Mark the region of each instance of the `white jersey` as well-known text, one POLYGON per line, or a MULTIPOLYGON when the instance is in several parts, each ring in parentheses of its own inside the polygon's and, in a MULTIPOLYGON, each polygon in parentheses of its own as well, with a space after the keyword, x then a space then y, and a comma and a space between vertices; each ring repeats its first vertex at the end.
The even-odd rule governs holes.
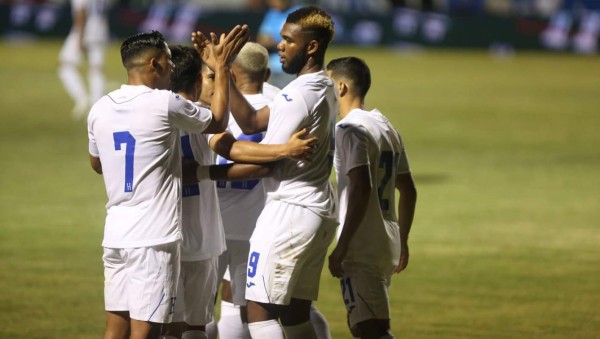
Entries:
POLYGON ((181 218, 181 160, 179 142, 179 129, 201 133, 212 122, 212 114, 209 110, 199 107, 170 91, 153 89, 143 86, 124 86, 102 97, 92 108, 88 117, 89 154, 100 159, 108 198, 103 246, 113 248, 147 247, 181 240, 180 222, 181 218))
POLYGON ((367 205, 367 211, 363 221, 352 239, 345 261, 373 264, 385 269, 389 269, 390 265, 397 265, 400 257, 400 242, 399 227, 397 222, 395 196, 395 179, 398 174, 410 172, 409 164, 401 138, 388 119, 377 110, 368 111, 354 109, 336 125, 336 132, 335 165, 337 176, 340 205, 340 225, 343 225, 347 211, 348 201, 348 188, 349 182, 347 173, 354 168, 368 164, 371 177, 371 195, 367 197, 361 197, 367 205))
MULTIPOLYGON (((219 212, 219 204, 215 184, 213 180, 203 180, 196 184, 183 186, 182 205, 183 217, 182 221, 183 237, 181 249, 181 261, 198 261, 216 257, 225 251, 225 238, 221 216, 219 212)), ((201 165, 212 165, 215 156, 208 143, 208 135, 202 134, 188 134, 182 131, 181 142, 183 157, 197 161, 201 165)))
POLYGON ((82 9, 84 9, 86 13, 86 17, 83 40, 85 44, 96 43, 105 43, 109 40, 108 18, 108 10, 109 0, 71 0, 71 4, 73 16, 74 17, 76 12, 82 9))
POLYGON ((273 85, 267 82, 264 82, 262 91, 263 95, 271 101, 275 100, 274 99, 281 90, 280 88, 273 85))
MULTIPOLYGON (((226 238, 230 240, 249 240, 251 236, 258 218, 264 206, 266 197, 261 180, 247 180, 245 181, 217 181, 217 185, 222 218, 225 230, 226 238)), ((250 135, 244 134, 232 115, 230 117, 227 131, 233 135, 237 140, 244 140, 248 141, 259 142, 263 139, 265 133, 258 133, 250 135)), ((272 100, 261 94, 243 95, 246 99, 255 109, 259 109, 265 106, 272 101, 272 100)), ((218 155, 216 164, 226 164, 232 162, 218 155)))
POLYGON ((316 136, 318 140, 317 147, 310 162, 306 162, 289 159, 283 159, 275 169, 273 177, 264 178, 263 182, 267 196, 267 203, 272 200, 278 200, 308 208, 318 215, 328 218, 336 218, 336 213, 334 191, 329 180, 333 159, 334 145, 334 128, 338 107, 336 95, 332 81, 323 70, 315 73, 305 74, 298 77, 279 92, 270 107, 270 113, 267 131, 262 143, 267 144, 283 144, 287 143, 291 135, 297 131, 306 128, 311 136, 316 136))

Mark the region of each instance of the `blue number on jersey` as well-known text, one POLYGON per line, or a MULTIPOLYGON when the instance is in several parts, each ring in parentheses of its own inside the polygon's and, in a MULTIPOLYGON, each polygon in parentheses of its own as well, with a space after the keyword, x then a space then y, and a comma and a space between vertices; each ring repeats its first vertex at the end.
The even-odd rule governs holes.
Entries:
POLYGON ((247 274, 249 278, 253 278, 256 274, 257 267, 260 255, 260 253, 256 252, 252 252, 249 257, 248 264, 248 269, 247 274))
POLYGON ((394 153, 391 151, 384 151, 380 154, 379 167, 385 169, 384 175, 382 179, 378 188, 378 194, 380 205, 381 210, 385 211, 389 210, 389 199, 383 197, 384 192, 390 179, 391 178, 394 166, 394 153))
POLYGON ((122 144, 126 144, 125 153, 125 179, 124 192, 132 192, 133 190, 134 157, 136 140, 130 133, 129 131, 122 131, 120 132, 114 132, 113 134, 114 144, 115 150, 120 151, 122 144))
MULTIPOLYGON (((231 181, 231 188, 236 189, 252 190, 259 182, 258 178, 253 180, 239 181, 231 181)), ((257 133, 248 135, 244 134, 241 134, 236 137, 237 140, 241 140, 254 142, 259 143, 263 138, 263 133, 257 133)), ((217 188, 227 188, 227 181, 220 180, 216 182, 217 188)), ((223 165, 228 163, 227 159, 226 159, 218 155, 218 164, 223 165)))
POLYGON ((353 304, 355 301, 353 290, 351 283, 350 277, 346 277, 348 278, 344 278, 340 279, 340 282, 342 291, 342 295, 345 305, 353 304))
MULTIPOLYGON (((182 135, 181 138, 182 153, 184 158, 194 160, 194 158, 189 135, 182 135)), ((199 184, 193 184, 189 185, 184 185, 182 188, 182 197, 196 196, 200 195, 199 184)))

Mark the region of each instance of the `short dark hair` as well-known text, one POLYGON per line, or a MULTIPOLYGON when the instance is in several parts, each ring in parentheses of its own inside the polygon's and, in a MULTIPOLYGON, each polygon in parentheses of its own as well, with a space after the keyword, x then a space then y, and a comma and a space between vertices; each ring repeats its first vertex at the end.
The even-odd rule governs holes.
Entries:
POLYGON ((311 39, 318 40, 325 48, 333 40, 334 32, 334 24, 329 14, 321 8, 314 6, 305 6, 307 7, 302 7, 290 13, 286 19, 286 23, 297 24, 302 27, 302 31, 311 34, 311 39))
POLYGON ((202 62, 198 53, 194 48, 186 46, 177 45, 172 47, 171 46, 172 60, 175 65, 175 67, 171 75, 171 89, 173 92, 190 91, 194 87, 202 68, 202 62))
POLYGON ((332 77, 342 77, 347 79, 350 83, 350 91, 363 98, 365 97, 371 85, 371 74, 368 66, 362 59, 355 57, 345 57, 332 60, 327 64, 326 69, 331 72, 332 77))
POLYGON ((122 62, 126 69, 132 68, 134 59, 148 50, 152 49, 164 51, 166 46, 166 41, 160 32, 156 31, 152 31, 150 32, 138 33, 126 39, 121 46, 121 56, 122 62))

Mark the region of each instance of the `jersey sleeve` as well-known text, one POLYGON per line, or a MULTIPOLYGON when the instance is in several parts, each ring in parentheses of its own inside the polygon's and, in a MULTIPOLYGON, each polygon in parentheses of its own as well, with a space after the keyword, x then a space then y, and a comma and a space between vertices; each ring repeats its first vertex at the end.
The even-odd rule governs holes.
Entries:
POLYGON ((349 171, 357 167, 370 164, 368 151, 369 143, 369 139, 366 132, 362 127, 354 125, 339 124, 336 126, 335 143, 335 151, 336 161, 340 164, 340 168, 343 172, 343 174, 348 174, 349 171))
POLYGON ((410 169, 408 157, 403 143, 401 138, 399 134, 398 133, 398 137, 400 141, 400 148, 401 150, 398 158, 397 169, 396 175, 408 173, 410 173, 410 169))
POLYGON ((89 147, 88 145, 89 153, 90 155, 97 158, 99 157, 99 151, 96 143, 95 134, 94 136, 92 125, 93 127, 93 114, 90 114, 88 118, 88 135, 89 147))
POLYGON ((177 127, 185 131, 192 133, 201 133, 208 127, 212 120, 212 113, 209 109, 199 106, 175 93, 171 93, 169 98, 168 107, 169 120, 177 127))

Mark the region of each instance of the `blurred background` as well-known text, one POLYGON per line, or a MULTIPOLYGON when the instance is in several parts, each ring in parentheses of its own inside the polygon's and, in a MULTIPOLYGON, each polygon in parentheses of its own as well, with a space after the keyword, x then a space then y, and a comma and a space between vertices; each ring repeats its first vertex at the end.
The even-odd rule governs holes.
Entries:
MULTIPOLYGON (((326 8, 335 17, 336 29, 335 43, 368 46, 386 45, 401 48, 417 48, 421 46, 478 48, 492 48, 504 53, 513 49, 546 49, 574 51, 578 53, 593 54, 597 52, 597 42, 600 29, 600 1, 593 0, 345 0, 306 0, 293 2, 297 5, 312 4, 326 8)), ((267 0, 110 0, 106 5, 109 12, 110 34, 113 39, 119 39, 144 30, 157 29, 167 36, 170 41, 188 41, 191 29, 223 31, 240 22, 247 22, 255 35, 268 6, 267 0)), ((69 31, 71 20, 70 4, 68 0, 1 0, 0 5, 0 35, 7 39, 28 39, 65 37, 69 31)))

